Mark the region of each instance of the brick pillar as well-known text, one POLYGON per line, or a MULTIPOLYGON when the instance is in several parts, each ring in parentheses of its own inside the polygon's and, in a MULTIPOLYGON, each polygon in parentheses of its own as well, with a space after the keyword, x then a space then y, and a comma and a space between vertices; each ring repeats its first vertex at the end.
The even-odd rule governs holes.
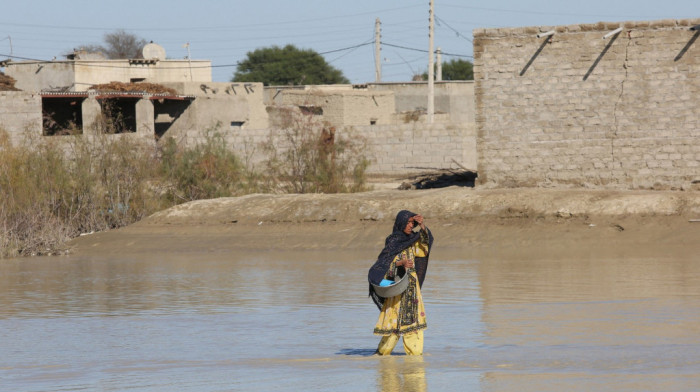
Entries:
POLYGON ((152 102, 148 97, 139 100, 136 104, 136 131, 137 135, 149 138, 154 138, 155 128, 154 106, 152 102))
POLYGON ((82 112, 83 134, 86 135, 93 135, 97 134, 97 126, 99 117, 102 115, 101 111, 101 107, 97 99, 93 96, 88 96, 82 103, 82 112))

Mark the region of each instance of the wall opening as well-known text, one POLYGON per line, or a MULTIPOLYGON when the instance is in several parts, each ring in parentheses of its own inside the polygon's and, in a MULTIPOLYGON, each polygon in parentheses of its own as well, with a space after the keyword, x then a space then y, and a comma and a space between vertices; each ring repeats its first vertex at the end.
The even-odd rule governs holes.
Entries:
POLYGON ((245 123, 245 121, 231 121, 230 124, 232 129, 236 130, 240 130, 245 123))
POLYGON ((299 106, 301 113, 308 115, 323 115, 323 108, 318 106, 299 106))
POLYGON ((70 135, 83 134, 82 123, 82 107, 83 97, 42 97, 42 134, 46 136, 70 135))
POLYGON ((145 82, 146 79, 144 78, 130 78, 130 83, 136 83, 145 82))
POLYGON ((158 99, 153 101, 154 111, 154 127, 155 137, 157 140, 161 138, 187 109, 192 102, 189 100, 158 99))
POLYGON ((128 133, 136 133, 136 104, 140 98, 119 98, 113 98, 99 99, 102 115, 101 119, 103 132, 111 134, 128 133))

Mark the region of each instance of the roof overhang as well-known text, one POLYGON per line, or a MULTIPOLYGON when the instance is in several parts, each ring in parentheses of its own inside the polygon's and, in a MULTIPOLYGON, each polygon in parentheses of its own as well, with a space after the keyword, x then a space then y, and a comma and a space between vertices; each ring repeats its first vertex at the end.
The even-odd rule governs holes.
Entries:
POLYGON ((130 98, 156 100, 194 100, 196 96, 192 95, 153 94, 145 92, 99 92, 93 91, 75 92, 50 92, 42 91, 39 95, 43 98, 84 98, 93 97, 97 99, 124 98, 130 98))

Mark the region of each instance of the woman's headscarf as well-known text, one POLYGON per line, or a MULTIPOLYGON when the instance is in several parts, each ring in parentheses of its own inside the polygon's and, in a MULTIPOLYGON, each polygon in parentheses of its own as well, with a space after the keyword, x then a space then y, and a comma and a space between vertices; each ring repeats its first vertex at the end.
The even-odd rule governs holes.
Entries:
MULTIPOLYGON (((402 210, 397 214, 392 233, 386 238, 384 247, 373 266, 369 269, 368 278, 370 283, 369 288, 369 294, 380 311, 385 299, 377 295, 373 288, 372 284, 379 285, 381 281, 385 276, 395 256, 412 245, 420 239, 420 232, 412 232, 407 235, 404 231, 411 217, 418 215, 407 210, 402 210)), ((415 257, 415 267, 420 287, 422 284, 427 270, 429 253, 432 248, 433 237, 430 231, 426 229, 429 240, 428 254, 424 257, 415 257)))

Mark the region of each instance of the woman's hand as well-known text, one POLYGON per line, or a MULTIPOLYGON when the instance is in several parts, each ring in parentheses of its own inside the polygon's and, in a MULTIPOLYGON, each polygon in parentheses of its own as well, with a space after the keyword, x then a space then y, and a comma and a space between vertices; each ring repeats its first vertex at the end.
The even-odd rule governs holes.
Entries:
POLYGON ((420 215, 415 215, 413 218, 414 221, 419 224, 422 230, 424 230, 426 229, 423 216, 419 214, 420 215))
POLYGON ((414 268, 415 264, 413 260, 407 258, 403 258, 399 260, 396 263, 397 266, 401 266, 407 269, 410 268, 414 268))

